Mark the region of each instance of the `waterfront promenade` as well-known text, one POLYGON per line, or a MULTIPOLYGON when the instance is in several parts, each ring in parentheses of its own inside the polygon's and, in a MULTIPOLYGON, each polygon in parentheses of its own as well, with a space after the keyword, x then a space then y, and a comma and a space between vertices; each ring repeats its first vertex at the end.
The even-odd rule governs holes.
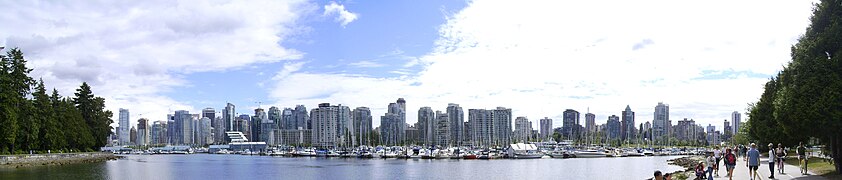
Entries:
MULTIPOLYGON (((828 179, 811 172, 807 173, 810 175, 801 175, 797 166, 793 165, 785 164, 784 171, 786 172, 783 174, 778 173, 777 166, 775 172, 775 179, 782 180, 788 180, 792 179, 803 180, 823 180, 828 179)), ((748 169, 745 162, 742 158, 738 158, 737 164, 733 172, 734 174, 733 180, 746 180, 750 179, 748 169)), ((761 164, 758 169, 757 173, 758 172, 760 176, 760 180, 765 180, 769 179, 770 173, 768 167, 768 162, 765 157, 761 157, 761 164)), ((715 176, 714 180, 728 180, 727 173, 725 170, 724 164, 720 163, 720 168, 719 177, 715 176)))

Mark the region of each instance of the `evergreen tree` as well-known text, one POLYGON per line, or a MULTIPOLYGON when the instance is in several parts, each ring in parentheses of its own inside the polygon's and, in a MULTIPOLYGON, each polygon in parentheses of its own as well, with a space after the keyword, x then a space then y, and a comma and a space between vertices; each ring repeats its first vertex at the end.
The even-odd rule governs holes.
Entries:
MULTIPOLYGON (((23 53, 17 48, 12 48, 0 62, 2 71, 2 89, 0 97, 0 112, 2 112, 0 122, 4 125, 0 127, 0 144, 3 144, 1 150, 13 153, 19 148, 17 141, 22 139, 27 146, 32 143, 30 133, 34 132, 32 126, 25 126, 27 132, 21 133, 19 129, 19 122, 23 120, 28 122, 29 116, 25 116, 28 105, 26 98, 30 91, 31 85, 35 83, 27 74, 33 70, 26 67, 26 61, 23 57, 23 53), (22 138, 17 136, 21 134, 25 135, 22 138)), ((22 147, 26 149, 31 147, 22 147)))
POLYGON ((79 89, 77 89, 73 101, 81 114, 89 129, 91 135, 93 135, 94 144, 88 148, 94 149, 105 146, 108 142, 107 138, 111 133, 111 128, 110 124, 113 122, 111 118, 113 114, 111 111, 104 110, 105 106, 104 99, 100 97, 96 97, 92 92, 89 85, 85 82, 83 82, 79 89))
POLYGON ((61 136, 56 136, 56 132, 57 127, 51 123, 55 122, 53 107, 50 98, 47 94, 43 79, 39 79, 38 83, 36 86, 35 91, 32 95, 34 99, 32 101, 33 106, 36 116, 34 116, 35 122, 40 125, 39 134, 38 136, 39 140, 39 149, 44 150, 52 150, 58 148, 56 145, 57 144, 56 140, 61 136))
MULTIPOLYGON (((778 74, 777 78, 772 80, 768 83, 760 101, 753 108, 750 115, 750 125, 753 136, 763 135, 758 133, 777 134, 794 138, 800 141, 807 142, 807 137, 814 137, 825 143, 827 148, 834 159, 837 172, 842 172, 842 133, 837 132, 842 128, 842 57, 839 56, 842 52, 842 0, 823 0, 814 8, 810 26, 806 28, 806 33, 798 39, 798 43, 791 48, 792 61, 778 74)), ((787 146, 793 146, 798 145, 793 143, 787 146)))

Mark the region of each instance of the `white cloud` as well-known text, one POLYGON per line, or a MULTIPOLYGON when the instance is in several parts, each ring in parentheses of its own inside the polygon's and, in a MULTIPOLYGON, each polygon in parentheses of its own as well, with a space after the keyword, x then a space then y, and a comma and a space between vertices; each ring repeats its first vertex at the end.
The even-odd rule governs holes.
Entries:
POLYGON ((351 66, 362 68, 367 68, 382 67, 386 65, 379 63, 371 61, 363 60, 364 61, 360 61, 348 64, 351 66))
POLYGON ((184 109, 194 111, 200 110, 184 102, 179 102, 161 94, 190 85, 182 76, 194 72, 220 71, 246 67, 255 64, 302 58, 303 53, 279 45, 286 39, 301 31, 297 21, 303 14, 316 12, 319 7, 301 0, 285 1, 260 0, 256 1, 164 1, 101 2, 23 1, 1 1, 0 6, 5 8, 0 14, 0 36, 8 47, 21 47, 34 70, 31 75, 37 78, 42 77, 48 86, 55 87, 63 94, 70 96, 83 80, 92 85, 95 94, 106 98, 107 108, 115 112, 120 108, 130 108, 133 123, 140 114, 153 120, 163 120, 170 110, 184 109))
POLYGON ((545 116, 556 119, 555 126, 561 126, 561 112, 569 108, 585 113, 588 109, 597 115, 597 123, 604 123, 608 115, 618 115, 628 104, 636 114, 637 123, 651 120, 655 105, 660 101, 671 104, 671 120, 691 118, 704 125, 711 124, 720 126, 733 110, 744 112, 746 104, 757 99, 767 78, 739 76, 733 78, 698 80, 707 71, 747 72, 774 75, 789 59, 789 47, 806 28, 811 11, 811 1, 713 1, 697 2, 653 1, 612 1, 608 7, 604 1, 549 1, 521 2, 479 0, 471 1, 466 8, 451 16, 439 29, 441 36, 434 51, 420 58, 423 69, 418 75, 395 78, 375 78, 346 74, 293 73, 278 84, 271 97, 283 105, 304 104, 312 107, 321 101, 372 107, 376 118, 384 113, 386 105, 400 97, 406 98, 409 112, 408 122, 415 122, 417 108, 428 105, 442 111, 449 102, 461 104, 465 109, 503 106, 513 108, 514 116, 526 116, 534 122, 545 116))
POLYGON ((354 13, 351 12, 346 10, 344 5, 341 5, 335 2, 331 2, 330 4, 324 6, 324 11, 323 16, 330 16, 336 14, 337 16, 334 20, 340 23, 342 27, 344 27, 358 18, 358 14, 354 13))

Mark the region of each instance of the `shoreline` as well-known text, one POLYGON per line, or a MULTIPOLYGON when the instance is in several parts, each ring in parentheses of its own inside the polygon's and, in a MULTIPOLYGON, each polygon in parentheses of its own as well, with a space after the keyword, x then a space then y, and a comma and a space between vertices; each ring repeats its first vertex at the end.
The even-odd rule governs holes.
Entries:
POLYGON ((17 168, 41 166, 60 165, 83 163, 90 163, 101 162, 110 160, 114 160, 125 157, 116 155, 109 153, 91 152, 93 153, 64 153, 21 155, 0 155, 0 168, 17 168))
POLYGON ((668 165, 673 165, 680 166, 686 169, 672 172, 668 172, 674 176, 678 174, 684 174, 685 177, 695 177, 694 167, 697 165, 699 161, 703 161, 704 156, 695 155, 693 156, 681 157, 679 158, 668 160, 668 165), (692 173, 693 174, 688 174, 688 173, 692 173))

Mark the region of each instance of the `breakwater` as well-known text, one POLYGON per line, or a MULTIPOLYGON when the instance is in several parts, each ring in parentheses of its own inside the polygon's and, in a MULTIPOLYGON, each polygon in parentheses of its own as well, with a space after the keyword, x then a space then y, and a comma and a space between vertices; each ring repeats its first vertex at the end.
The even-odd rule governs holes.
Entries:
POLYGON ((96 152, 92 153, 60 153, 50 154, 4 155, 0 156, 0 168, 15 168, 35 166, 54 165, 59 165, 77 163, 88 163, 99 162, 121 158, 121 156, 116 156, 110 153, 101 153, 96 152))

